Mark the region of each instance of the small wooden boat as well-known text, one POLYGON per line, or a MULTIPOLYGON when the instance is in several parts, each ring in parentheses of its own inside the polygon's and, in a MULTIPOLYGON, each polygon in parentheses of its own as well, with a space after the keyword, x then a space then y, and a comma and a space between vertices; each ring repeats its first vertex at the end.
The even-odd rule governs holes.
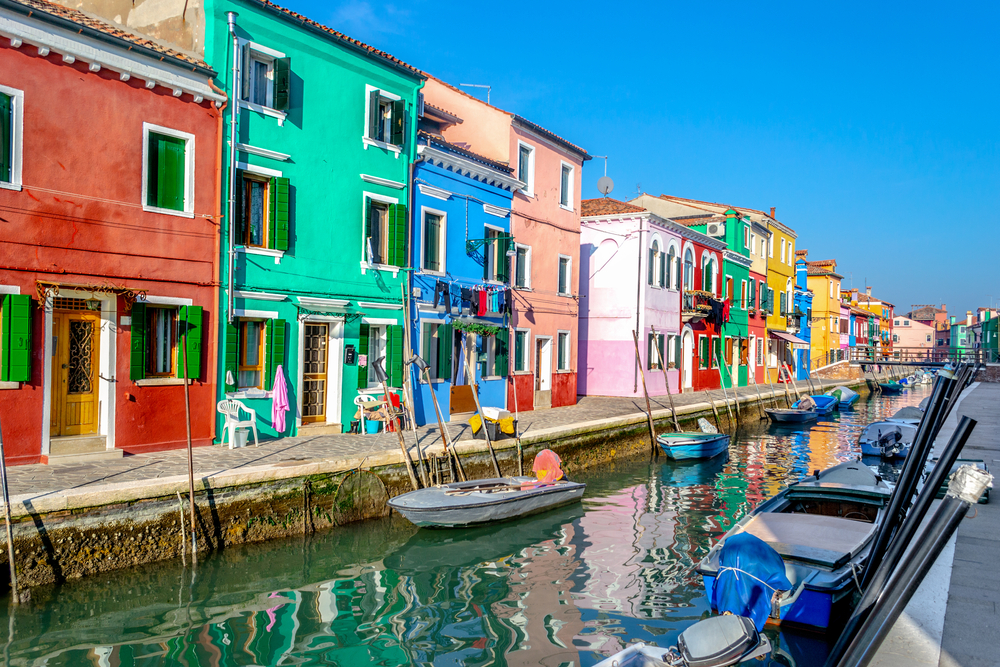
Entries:
POLYGON ((769 622, 799 624, 824 630, 837 621, 838 611, 849 603, 855 588, 856 572, 867 560, 880 524, 884 520, 891 491, 890 487, 864 464, 855 461, 840 464, 801 480, 762 504, 742 519, 713 547, 697 567, 709 599, 713 599, 713 589, 720 572, 720 555, 727 538, 744 531, 761 539, 778 553, 786 566, 785 573, 792 587, 772 612, 769 622))
POLYGON ((863 456, 878 456, 884 459, 901 459, 906 457, 917 432, 917 425, 901 421, 885 420, 868 424, 857 439, 863 456))
POLYGON ((828 395, 810 395, 809 397, 816 408, 810 408, 803 405, 805 398, 792 404, 792 408, 797 409, 815 409, 820 415, 831 414, 838 404, 838 399, 828 395))
POLYGON ((728 450, 730 436, 726 434, 689 432, 680 432, 658 435, 657 440, 660 447, 669 458, 677 460, 705 459, 714 457, 728 450))
POLYGON ((838 408, 842 410, 850 408, 859 400, 860 395, 849 388, 844 386, 838 386, 827 392, 826 395, 834 397, 838 400, 838 408))
POLYGON ((899 394, 904 390, 905 386, 897 382, 892 382, 888 383, 879 383, 879 386, 884 394, 899 394))
POLYGON ((549 510, 581 499, 587 484, 565 480, 543 483, 532 477, 516 477, 494 478, 447 484, 408 492, 391 499, 388 505, 419 527, 461 527, 478 525, 507 520, 549 510))
POLYGON ((773 422, 786 423, 804 423, 816 420, 820 413, 816 410, 789 409, 771 408, 765 408, 765 412, 773 422))

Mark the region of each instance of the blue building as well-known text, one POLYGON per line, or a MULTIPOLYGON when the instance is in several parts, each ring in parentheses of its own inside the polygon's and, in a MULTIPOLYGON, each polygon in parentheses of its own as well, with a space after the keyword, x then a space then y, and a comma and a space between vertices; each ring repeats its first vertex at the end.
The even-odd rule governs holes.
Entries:
POLYGON ((421 425, 436 422, 430 391, 434 391, 445 421, 453 414, 472 411, 471 390, 476 390, 482 406, 505 408, 510 367, 510 315, 512 307, 509 273, 511 262, 507 252, 514 248, 509 226, 513 191, 524 185, 512 175, 512 169, 443 140, 440 131, 463 120, 446 111, 424 103, 418 134, 418 157, 413 171, 412 264, 412 307, 410 313, 411 346, 428 363, 429 385, 426 376, 411 365, 416 422, 421 425))
POLYGON ((797 259, 795 264, 796 276, 794 292, 794 300, 793 317, 797 324, 798 329, 796 336, 809 344, 804 349, 800 348, 793 351, 796 380, 806 380, 810 373, 811 326, 813 293, 807 286, 807 264, 805 259, 797 259))

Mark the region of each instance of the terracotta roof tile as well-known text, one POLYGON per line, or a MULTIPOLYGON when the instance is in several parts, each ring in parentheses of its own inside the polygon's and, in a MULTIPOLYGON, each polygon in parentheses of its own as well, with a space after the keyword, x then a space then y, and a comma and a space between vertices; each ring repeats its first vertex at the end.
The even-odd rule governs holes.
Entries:
POLYGON ((154 41, 144 37, 121 29, 79 10, 66 7, 44 0, 10 0, 15 3, 21 5, 32 12, 37 12, 68 21, 88 29, 93 30, 161 55, 175 59, 210 72, 214 75, 214 71, 203 61, 184 53, 164 46, 154 41))
POLYGON ((610 198, 598 198, 594 199, 581 200, 581 216, 594 216, 609 215, 627 213, 642 213, 647 211, 644 208, 614 199, 610 198))

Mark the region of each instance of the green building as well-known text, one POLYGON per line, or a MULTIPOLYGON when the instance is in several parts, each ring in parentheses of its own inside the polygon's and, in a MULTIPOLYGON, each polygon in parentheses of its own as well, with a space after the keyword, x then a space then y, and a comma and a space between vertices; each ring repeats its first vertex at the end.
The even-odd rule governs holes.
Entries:
POLYGON ((220 74, 216 83, 231 99, 224 113, 219 344, 220 398, 236 398, 255 411, 263 436, 296 435, 304 426, 318 432, 344 431, 354 417, 359 390, 380 390, 371 362, 383 356, 391 387, 402 387, 404 354, 403 299, 408 279, 408 208, 422 73, 399 60, 279 6, 255 0, 211 0, 205 4, 205 56, 220 74), (289 408, 284 429, 273 428, 272 395, 280 365, 287 385, 289 408))

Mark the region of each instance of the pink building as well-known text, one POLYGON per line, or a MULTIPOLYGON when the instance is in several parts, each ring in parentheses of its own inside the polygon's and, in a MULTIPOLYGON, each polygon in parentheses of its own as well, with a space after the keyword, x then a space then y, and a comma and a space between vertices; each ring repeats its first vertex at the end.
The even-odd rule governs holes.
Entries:
POLYGON ((511 254, 514 302, 511 368, 508 407, 523 411, 541 407, 575 405, 577 393, 577 344, 580 235, 580 198, 582 165, 592 158, 581 148, 521 117, 488 104, 430 76, 423 90, 425 102, 454 114, 464 121, 442 130, 445 139, 490 159, 510 165, 523 186, 514 196, 511 213, 511 230, 514 240, 511 254))
POLYGON ((935 327, 923 323, 906 317, 895 317, 893 323, 893 343, 894 357, 900 359, 921 359, 930 357, 935 345, 935 327))
POLYGON ((850 322, 851 306, 842 302, 840 306, 840 317, 839 323, 840 341, 840 349, 842 352, 842 359, 847 357, 847 351, 850 346, 850 322))
POLYGON ((582 201, 580 296, 580 355, 577 392, 582 395, 617 396, 642 396, 642 385, 635 359, 634 331, 638 331, 639 353, 649 395, 665 395, 665 376, 659 364, 660 355, 666 365, 671 393, 678 393, 681 348, 680 325, 683 233, 690 234, 691 230, 657 216, 641 207, 612 199, 606 198, 582 201))

